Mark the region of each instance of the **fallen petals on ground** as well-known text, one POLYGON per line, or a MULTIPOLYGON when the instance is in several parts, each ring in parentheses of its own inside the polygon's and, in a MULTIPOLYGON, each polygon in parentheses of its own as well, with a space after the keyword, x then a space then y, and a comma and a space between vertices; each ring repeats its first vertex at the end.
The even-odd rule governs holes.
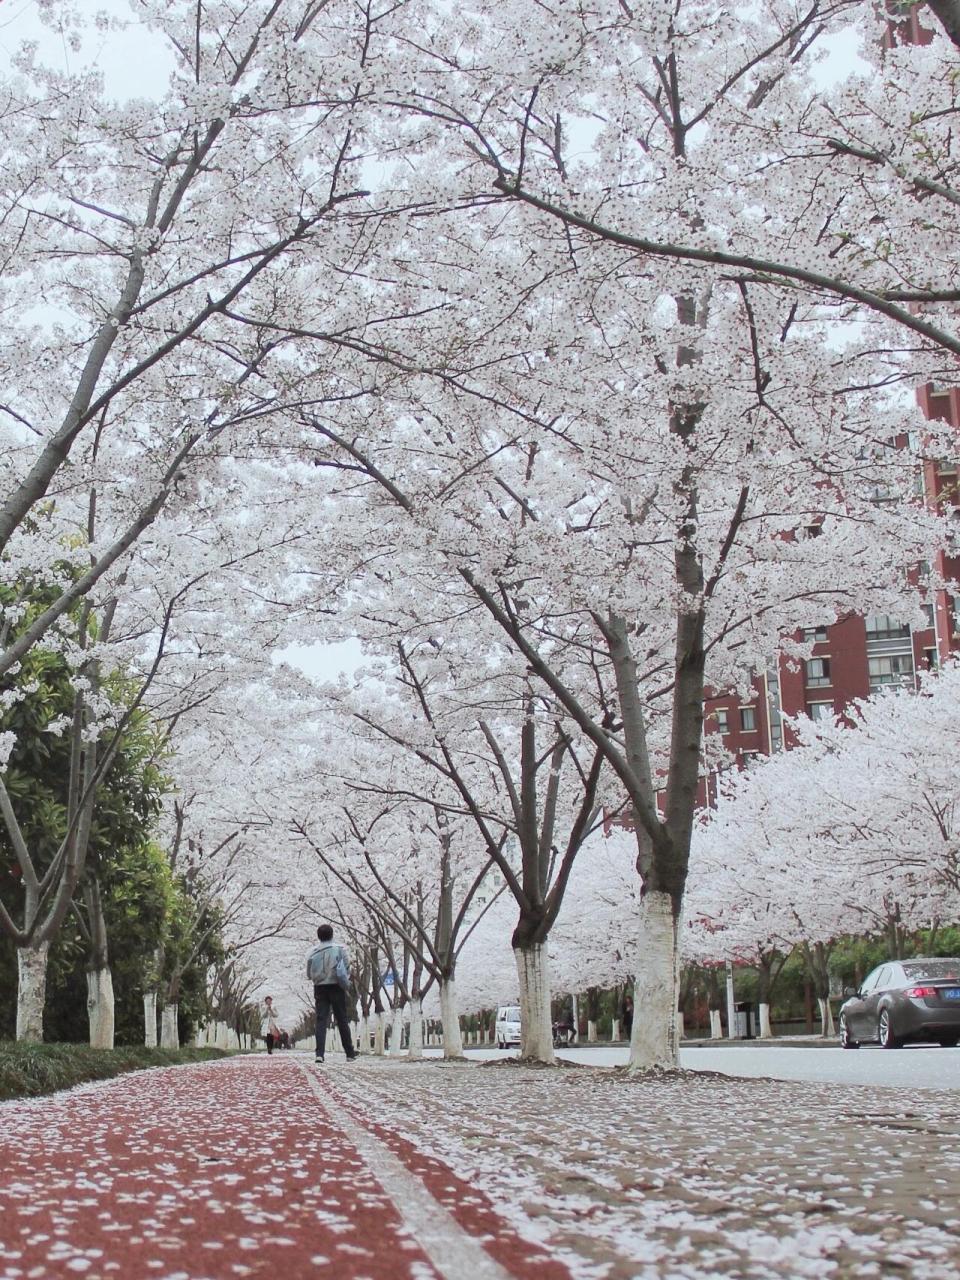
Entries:
POLYGON ((368 1058, 349 1064, 336 1055, 317 1068, 306 1055, 286 1054, 143 1072, 55 1096, 1 1106, 0 1175, 4 1191, 0 1235, 0 1279, 80 1276, 198 1280, 275 1275, 363 1280, 683 1280, 906 1276, 914 1280, 954 1280, 960 1276, 960 1125, 949 1093, 893 1091, 673 1073, 646 1079, 607 1069, 548 1070, 368 1058))
POLYGON ((677 1073, 647 1080, 608 1070, 550 1071, 367 1059, 358 1073, 336 1073, 329 1086, 359 1114, 372 1117, 422 1154, 438 1160, 483 1194, 521 1235, 544 1244, 582 1280, 702 1280, 706 1277, 909 1277, 913 1280, 949 1280, 960 1275, 960 1118, 950 1094, 867 1089, 677 1073))

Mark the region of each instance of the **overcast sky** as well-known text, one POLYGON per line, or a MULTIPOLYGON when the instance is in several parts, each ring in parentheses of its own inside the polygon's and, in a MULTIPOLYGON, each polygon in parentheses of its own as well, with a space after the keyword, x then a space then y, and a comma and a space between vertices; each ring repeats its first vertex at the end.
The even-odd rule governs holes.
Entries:
POLYGON ((74 71, 85 65, 95 65, 104 76, 108 94, 122 100, 137 96, 159 98, 165 90, 170 69, 164 48, 133 16, 125 0, 84 0, 91 14, 101 11, 126 21, 124 31, 89 32, 79 50, 72 49, 65 35, 54 32, 40 20, 37 0, 0 0, 0 53, 6 63, 22 41, 37 41, 45 61, 52 65, 74 71))

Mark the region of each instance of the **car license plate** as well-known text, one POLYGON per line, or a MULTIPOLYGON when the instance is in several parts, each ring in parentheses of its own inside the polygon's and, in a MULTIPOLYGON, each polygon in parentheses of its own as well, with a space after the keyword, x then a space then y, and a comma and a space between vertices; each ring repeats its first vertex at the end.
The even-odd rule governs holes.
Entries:
POLYGON ((945 1000, 960 1001, 960 988, 941 989, 941 995, 945 1000))

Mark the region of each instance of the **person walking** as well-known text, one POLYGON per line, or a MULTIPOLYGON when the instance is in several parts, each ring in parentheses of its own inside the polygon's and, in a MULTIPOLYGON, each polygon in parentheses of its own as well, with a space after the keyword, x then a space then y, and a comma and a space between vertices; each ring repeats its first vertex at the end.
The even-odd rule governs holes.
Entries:
POLYGON ((312 949, 307 958, 306 967, 307 978, 314 983, 316 1022, 315 1028, 316 1046, 315 1062, 324 1062, 326 1033, 331 1010, 334 1016, 347 1060, 352 1062, 358 1055, 353 1047, 346 1005, 346 991, 350 982, 349 960, 345 947, 333 942, 333 927, 325 923, 317 929, 318 945, 312 949))
POLYGON ((279 1042, 280 1030, 278 1015, 273 1003, 273 997, 268 995, 264 1001, 264 1011, 261 1026, 261 1033, 266 1043, 268 1055, 272 1054, 274 1046, 279 1042))
POLYGON ((624 1037, 627 1041, 631 1040, 634 1009, 632 997, 628 994, 624 994, 621 1011, 621 1022, 625 1034, 624 1037))

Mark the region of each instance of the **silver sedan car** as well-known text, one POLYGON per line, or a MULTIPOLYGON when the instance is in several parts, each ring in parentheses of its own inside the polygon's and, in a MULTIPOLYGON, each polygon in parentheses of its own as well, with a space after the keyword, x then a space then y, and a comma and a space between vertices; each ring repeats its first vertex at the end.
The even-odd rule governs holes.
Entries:
POLYGON ((840 1013, 840 1043, 845 1048, 857 1048, 863 1042, 876 1042, 885 1048, 898 1048, 908 1041, 931 1041, 946 1047, 956 1046, 960 1040, 960 958, 915 958, 881 964, 868 975, 858 989, 847 989, 840 1013))

